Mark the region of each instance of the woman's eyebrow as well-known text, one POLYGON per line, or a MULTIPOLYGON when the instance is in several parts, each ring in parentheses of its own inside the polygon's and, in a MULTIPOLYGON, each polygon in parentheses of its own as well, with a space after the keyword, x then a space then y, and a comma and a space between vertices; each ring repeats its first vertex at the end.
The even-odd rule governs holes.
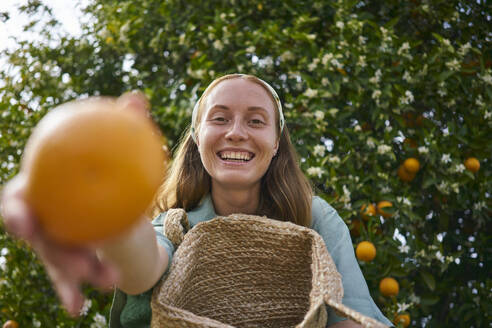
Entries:
MULTIPOLYGON (((249 111, 267 111, 264 107, 260 106, 250 106, 246 109, 249 111)), ((220 109, 227 110, 231 109, 228 106, 220 104, 216 104, 212 106, 211 109, 220 109)))

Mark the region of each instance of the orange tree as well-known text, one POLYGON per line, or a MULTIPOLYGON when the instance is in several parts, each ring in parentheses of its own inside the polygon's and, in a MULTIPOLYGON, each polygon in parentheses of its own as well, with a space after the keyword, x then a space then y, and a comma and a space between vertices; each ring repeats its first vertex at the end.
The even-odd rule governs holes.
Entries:
MULTIPOLYGON (((19 43, 18 48, 2 52, 9 62, 8 70, 1 72, 1 94, 0 177, 2 184, 15 174, 25 141, 35 123, 54 105, 73 98, 101 94, 115 95, 134 88, 142 89, 152 100, 152 113, 173 146, 189 121, 193 104, 209 82, 221 74, 236 72, 255 74, 272 83, 282 97, 289 129, 300 156, 301 165, 320 195, 333 205, 351 228, 354 246, 364 240, 372 242, 378 251, 372 262, 359 262, 373 297, 390 320, 408 315, 412 326, 441 327, 482 327, 492 320, 491 252, 490 144, 492 109, 492 57, 490 3, 482 1, 348 1, 257 1, 230 0, 216 1, 142 0, 137 3, 129 0, 111 1, 93 0, 85 10, 91 18, 83 28, 83 36, 75 38, 56 34, 56 20, 35 23, 36 13, 43 12, 50 18, 49 8, 39 1, 30 1, 21 9, 34 20, 30 27, 40 30, 41 41, 19 43), (395 296, 383 296, 379 290, 380 281, 386 277, 394 278, 400 290, 395 296)), ((16 319, 23 325, 49 325, 55 317, 59 326, 94 326, 108 310, 109 298, 87 288, 91 301, 86 315, 74 321, 61 312, 42 270, 30 250, 1 232, 0 320, 16 319)))

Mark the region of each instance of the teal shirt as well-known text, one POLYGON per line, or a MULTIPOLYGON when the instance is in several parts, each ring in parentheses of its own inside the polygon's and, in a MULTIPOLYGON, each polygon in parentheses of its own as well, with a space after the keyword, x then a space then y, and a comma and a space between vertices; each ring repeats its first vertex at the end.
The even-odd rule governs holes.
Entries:
MULTIPOLYGON (((321 235, 333 260, 342 277, 344 291, 343 304, 359 312, 375 319, 389 326, 393 325, 381 312, 371 297, 365 280, 356 259, 348 227, 333 208, 324 200, 317 196, 313 198, 311 228, 321 235)), ((151 312, 150 305, 152 290, 139 295, 127 295, 117 289, 111 311, 110 328, 150 328, 151 312)), ((210 196, 207 196, 197 208, 187 213, 191 227, 200 222, 207 221, 217 216, 210 196)), ((152 222, 155 229, 158 242, 167 250, 171 262, 174 251, 173 245, 162 233, 163 220, 166 214, 165 212, 157 216, 152 222)), ((332 309, 328 307, 329 315, 328 326, 345 319, 336 315, 332 309)))

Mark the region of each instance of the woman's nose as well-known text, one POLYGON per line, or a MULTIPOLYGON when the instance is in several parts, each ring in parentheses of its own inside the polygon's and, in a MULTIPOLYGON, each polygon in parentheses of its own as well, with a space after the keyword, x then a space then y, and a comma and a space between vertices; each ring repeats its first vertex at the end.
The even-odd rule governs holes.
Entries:
POLYGON ((226 138, 233 141, 238 141, 246 139, 248 135, 246 129, 243 125, 241 121, 242 120, 234 120, 230 126, 230 127, 226 134, 226 138))

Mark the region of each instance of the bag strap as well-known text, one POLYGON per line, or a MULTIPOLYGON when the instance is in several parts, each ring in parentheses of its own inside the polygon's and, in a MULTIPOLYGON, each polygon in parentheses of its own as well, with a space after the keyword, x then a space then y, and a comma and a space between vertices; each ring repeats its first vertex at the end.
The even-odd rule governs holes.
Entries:
POLYGON ((374 319, 364 315, 354 310, 331 298, 327 295, 324 295, 324 302, 329 306, 333 308, 337 314, 352 320, 360 324, 366 328, 387 328, 388 326, 374 319))
POLYGON ((179 208, 174 208, 168 210, 163 222, 163 234, 172 242, 175 247, 179 246, 183 240, 185 234, 190 228, 188 218, 186 213, 183 209, 179 208))

